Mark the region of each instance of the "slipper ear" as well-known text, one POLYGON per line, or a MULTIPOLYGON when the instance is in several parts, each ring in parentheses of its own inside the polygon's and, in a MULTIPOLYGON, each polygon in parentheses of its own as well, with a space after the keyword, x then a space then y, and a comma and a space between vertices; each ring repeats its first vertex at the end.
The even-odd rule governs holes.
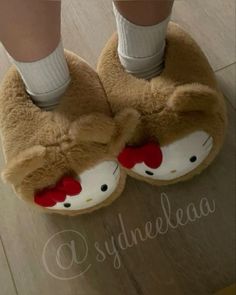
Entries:
POLYGON ((75 121, 72 125, 70 131, 70 136, 77 141, 88 142, 95 142, 103 144, 108 144, 111 140, 111 139, 115 132, 116 128, 115 123, 113 119, 103 114, 96 113, 90 115, 86 115, 75 121))
POLYGON ((137 130, 137 128, 141 120, 140 117, 141 117, 139 112, 134 109, 130 108, 127 108, 117 113, 114 119, 116 124, 116 132, 115 136, 114 136, 110 146, 110 150, 113 154, 118 155, 121 151, 125 146, 132 138, 137 130))
POLYGON ((14 185, 20 184, 25 177, 37 169, 41 167, 42 167, 44 160, 46 152, 46 148, 42 146, 39 145, 25 150, 20 153, 14 158, 8 162, 2 173, 2 178, 4 182, 10 183, 14 185))
POLYGON ((117 113, 114 119, 115 119, 116 125, 118 130, 118 134, 117 139, 123 141, 125 145, 130 139, 131 141, 131 139, 135 132, 136 128, 140 122, 140 115, 138 111, 134 109, 130 108, 127 108, 117 113))
POLYGON ((184 112, 199 111, 207 113, 212 113, 216 112, 219 107, 219 94, 213 89, 205 85, 199 84, 188 84, 177 87, 172 95, 169 99, 167 103, 168 107, 174 111, 179 112, 184 112))

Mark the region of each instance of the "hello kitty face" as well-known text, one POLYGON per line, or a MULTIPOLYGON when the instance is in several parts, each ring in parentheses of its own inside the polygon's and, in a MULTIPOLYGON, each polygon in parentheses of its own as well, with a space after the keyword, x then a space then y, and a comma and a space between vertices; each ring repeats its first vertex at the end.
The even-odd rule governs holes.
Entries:
POLYGON ((56 187, 47 189, 40 192, 35 196, 35 201, 37 204, 47 208, 47 209, 72 211, 73 210, 81 210, 91 208, 103 202, 110 197, 113 192, 115 191, 118 185, 120 177, 120 169, 117 162, 111 161, 107 161, 101 163, 94 167, 84 172, 79 176, 75 178, 69 177, 65 177, 57 183, 56 187))
POLYGON ((213 146, 213 139, 210 135, 203 131, 196 131, 187 136, 168 145, 160 147, 156 144, 152 143, 135 150, 133 149, 134 156, 132 153, 132 148, 127 148, 119 155, 119 161, 127 168, 141 176, 156 180, 165 180, 167 181, 175 179, 185 175, 199 166, 208 156, 213 146))

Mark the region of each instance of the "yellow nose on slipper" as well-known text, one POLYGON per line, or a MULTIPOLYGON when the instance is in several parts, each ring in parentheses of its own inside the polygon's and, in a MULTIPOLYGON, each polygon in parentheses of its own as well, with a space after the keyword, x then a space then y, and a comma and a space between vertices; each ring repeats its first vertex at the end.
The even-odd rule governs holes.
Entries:
POLYGON ((66 55, 71 77, 71 82, 58 107, 50 112, 43 111, 33 104, 26 92, 23 82, 15 68, 13 66, 6 75, 0 87, 0 121, 1 135, 6 164, 2 174, 3 179, 14 187, 15 193, 31 204, 43 209, 44 211, 49 212, 73 215, 89 212, 109 204, 121 194, 125 184, 125 173, 117 164, 116 158, 120 150, 130 138, 133 130, 137 124, 139 116, 137 112, 132 110, 125 110, 112 118, 106 96, 97 74, 89 65, 76 55, 67 51, 66 55), (124 126, 124 121, 128 123, 128 131, 124 126))
POLYGON ((136 178, 155 185, 164 185, 188 179, 204 170, 213 160, 218 153, 223 143, 227 120, 224 98, 218 88, 213 71, 206 57, 191 36, 176 24, 170 22, 166 39, 165 66, 161 75, 149 80, 139 79, 127 73, 120 63, 117 51, 118 41, 117 34, 113 35, 102 52, 98 64, 98 73, 105 89, 113 112, 116 113, 128 107, 133 108, 140 112, 141 116, 140 122, 127 146, 120 154, 118 158, 120 162, 126 169, 127 173, 136 178))

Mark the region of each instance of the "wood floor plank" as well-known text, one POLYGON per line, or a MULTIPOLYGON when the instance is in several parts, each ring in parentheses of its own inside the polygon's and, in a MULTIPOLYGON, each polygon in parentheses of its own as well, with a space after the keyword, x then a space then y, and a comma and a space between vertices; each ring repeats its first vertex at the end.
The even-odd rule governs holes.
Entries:
POLYGON ((223 69, 216 72, 216 75, 218 79, 219 84, 221 88, 226 96, 230 101, 234 108, 236 109, 236 63, 233 64, 223 69))
POLYGON ((116 30, 115 21, 112 10, 112 0, 92 0, 80 2, 75 0, 71 0, 62 2, 62 34, 65 47, 77 53, 86 60, 94 67, 96 66, 99 55, 101 51, 111 34, 116 30))
MULTIPOLYGON (((0 209, 0 232, 3 238, 6 252, 19 295, 57 294, 82 295, 148 295, 165 294, 182 295, 209 294, 233 283, 235 276, 235 164, 233 160, 235 148, 235 110, 229 105, 230 122, 225 145, 217 160, 201 175, 188 182, 158 189, 129 178, 124 193, 114 204, 93 214, 74 218, 40 214, 15 197, 10 188, 0 183, 1 204, 0 209), (204 196, 211 204, 215 201, 216 211, 184 226, 169 227, 167 232, 145 240, 145 228, 152 225, 154 230, 157 220, 166 221, 161 196, 167 195, 171 206, 171 220, 174 224, 176 211, 182 209, 186 217, 187 208, 193 203, 199 212, 199 204, 204 196), (141 233, 143 242, 139 236, 132 247, 126 247, 122 225, 127 233, 127 241, 132 242, 132 232, 141 233)), ((190 30, 206 51, 214 68, 218 69, 235 61, 233 56, 232 23, 232 0, 211 0, 203 1, 197 0, 191 1, 177 0, 177 9, 174 15, 184 26, 190 30), (195 14, 190 14, 190 8, 195 14)), ((79 54, 94 66, 101 49, 115 28, 111 7, 111 0, 95 0, 83 1, 69 0, 63 2, 63 38, 65 47, 79 54)), ((5 54, 0 48, 0 78, 8 66, 5 54)), ((226 71, 219 72, 226 84, 230 83, 226 71)), ((2 153, 0 153, 0 168, 4 165, 2 153)), ((226 96, 233 101, 233 94, 231 90, 226 96)))
POLYGON ((9 267, 6 255, 5 254, 4 248, 3 245, 1 238, 0 239, 0 283, 1 289, 0 291, 2 295, 12 295, 17 294, 16 291, 9 267))
POLYGON ((176 0, 175 2, 173 14, 173 20, 177 21, 181 25, 190 32, 197 41, 207 55, 215 71, 236 61, 236 54, 235 50, 236 46, 235 39, 235 30, 236 26, 235 17, 235 8, 236 2, 233 0, 176 0))

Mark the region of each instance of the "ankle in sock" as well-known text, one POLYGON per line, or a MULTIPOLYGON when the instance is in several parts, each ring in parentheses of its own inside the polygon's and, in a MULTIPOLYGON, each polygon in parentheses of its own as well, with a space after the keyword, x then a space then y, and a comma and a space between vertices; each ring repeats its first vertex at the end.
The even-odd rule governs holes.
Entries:
POLYGON ((158 75, 162 72, 164 65, 164 56, 166 41, 165 42, 166 36, 167 28, 170 18, 170 16, 161 22, 155 25, 151 26, 143 26, 137 25, 132 23, 122 16, 113 2, 113 9, 115 16, 117 25, 118 37, 118 53, 120 61, 125 70, 131 74, 139 78, 146 79, 150 79, 158 75))
POLYGON ((68 86, 70 81, 70 77, 67 63, 65 58, 63 46, 61 40, 56 49, 50 54, 46 57, 42 59, 32 62, 23 62, 17 61, 10 57, 11 60, 18 70, 25 84, 27 93, 30 95, 34 103, 39 107, 45 110, 52 110, 59 104, 60 98, 63 94, 68 86))

